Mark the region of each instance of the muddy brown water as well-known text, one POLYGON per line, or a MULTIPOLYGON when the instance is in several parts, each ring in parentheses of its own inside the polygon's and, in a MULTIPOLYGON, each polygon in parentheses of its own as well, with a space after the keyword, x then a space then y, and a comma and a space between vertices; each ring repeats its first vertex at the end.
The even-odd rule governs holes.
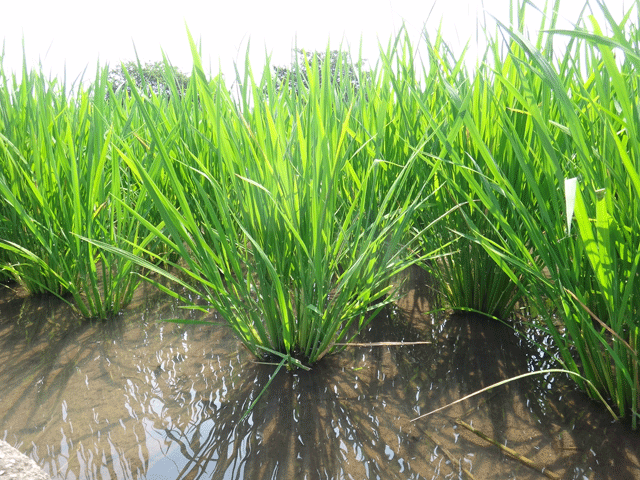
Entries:
MULTIPOLYGON (((373 320, 359 342, 430 341, 430 345, 353 347, 323 360, 310 371, 280 372, 246 419, 240 419, 273 373, 275 367, 256 363, 225 325, 181 325, 163 321, 170 318, 194 316, 143 284, 133 302, 119 318, 102 322, 78 322, 69 309, 55 298, 28 298, 14 287, 0 289, 0 437, 34 459, 53 479, 458 479, 537 479, 546 477, 455 423, 460 419, 563 479, 640 479, 640 434, 613 420, 602 407, 589 400, 562 376, 535 377, 513 382, 416 421, 416 417, 505 378, 549 366, 526 341, 501 324, 472 315, 425 315, 428 304, 419 274, 405 299, 373 320)), ((215 322, 214 313, 205 317, 215 322)))

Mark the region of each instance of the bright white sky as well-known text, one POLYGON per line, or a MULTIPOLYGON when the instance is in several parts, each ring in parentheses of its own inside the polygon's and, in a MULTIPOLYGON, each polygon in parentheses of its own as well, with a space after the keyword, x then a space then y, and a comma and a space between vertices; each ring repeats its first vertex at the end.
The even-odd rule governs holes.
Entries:
MULTIPOLYGON (((358 46, 362 37, 364 57, 374 62, 377 57, 378 41, 385 45, 404 22, 413 38, 417 38, 425 22, 430 32, 435 32, 441 20, 445 39, 449 44, 458 45, 471 38, 471 46, 475 45, 476 20, 484 9, 508 24, 510 0, 317 0, 312 2, 303 0, 139 0, 0 0, 0 42, 5 41, 4 71, 19 71, 22 63, 22 41, 24 37, 29 67, 36 67, 40 61, 46 73, 54 76, 61 75, 66 65, 67 81, 73 81, 86 67, 88 79, 94 78, 97 62, 113 64, 135 58, 134 43, 142 62, 161 60, 161 50, 167 54, 171 62, 187 73, 192 67, 185 23, 196 40, 201 40, 204 66, 216 74, 221 67, 229 84, 232 80, 234 60, 242 64, 248 41, 251 40, 251 64, 257 76, 262 70, 265 50, 272 54, 272 65, 290 65, 293 44, 308 50, 324 50, 330 40, 332 49, 338 47, 342 40, 347 40, 356 59, 358 46)), ((561 15, 574 21, 583 0, 562 0, 561 15)), ((632 4, 632 0, 605 0, 609 8, 619 20, 624 7, 632 4)), ((531 30, 535 32, 539 19, 532 10, 527 18, 532 21, 531 30)), ((545 0, 532 0, 541 9, 545 0)), ((569 23, 559 25, 566 28, 569 23)))

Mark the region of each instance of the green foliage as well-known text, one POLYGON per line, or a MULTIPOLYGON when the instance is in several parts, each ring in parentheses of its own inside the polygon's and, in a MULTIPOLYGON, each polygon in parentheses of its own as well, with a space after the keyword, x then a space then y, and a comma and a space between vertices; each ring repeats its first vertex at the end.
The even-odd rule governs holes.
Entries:
MULTIPOLYGON (((123 157, 135 176, 141 178, 141 194, 151 198, 162 220, 157 225, 146 222, 142 213, 133 213, 169 250, 177 252, 181 260, 165 270, 112 247, 99 245, 174 281, 193 294, 205 300, 228 323, 249 350, 260 357, 267 354, 280 356, 288 368, 305 367, 342 348, 336 344, 349 340, 386 304, 394 299, 391 279, 418 259, 409 250, 420 234, 409 233, 413 215, 426 202, 421 188, 409 189, 414 193, 399 200, 396 192, 411 179, 411 167, 416 157, 407 160, 406 167, 396 167, 396 179, 387 191, 377 191, 376 175, 386 162, 367 157, 350 133, 351 110, 335 105, 336 97, 320 85, 320 75, 309 75, 309 102, 290 110, 288 101, 270 102, 257 93, 266 87, 272 95, 274 84, 257 85, 248 71, 250 89, 245 90, 241 105, 248 105, 247 94, 254 93, 253 107, 244 109, 234 104, 221 82, 213 85, 205 80, 197 52, 192 44, 197 82, 195 97, 204 106, 200 123, 191 123, 187 138, 170 135, 176 128, 172 120, 151 122, 154 109, 133 89, 135 98, 155 145, 169 188, 163 188, 158 175, 146 169, 135 157, 123 157), (190 136, 197 138, 215 132, 210 142, 193 151, 190 136), (352 164, 355 157, 365 155, 366 168, 355 170, 352 164), (374 213, 370 208, 372 200, 378 206, 374 213), (177 278, 174 272, 181 271, 183 280, 177 278)), ((324 75, 329 75, 329 64, 324 65, 324 75)), ((167 288, 167 294, 178 295, 167 288)))
MULTIPOLYGON (((592 31, 554 31, 553 15, 534 45, 521 31, 502 27, 508 42, 504 46, 496 39, 489 48, 491 66, 481 66, 471 82, 442 78, 441 100, 452 107, 448 128, 438 130, 443 149, 439 155, 429 157, 449 186, 454 205, 458 205, 468 228, 459 231, 466 239, 482 247, 541 314, 542 329, 552 336, 564 367, 590 381, 577 380, 589 394, 612 403, 620 416, 629 416, 635 429, 640 408, 638 316, 640 301, 637 290, 640 238, 639 184, 640 134, 638 110, 638 86, 637 26, 614 23, 604 4, 599 4, 615 36, 605 39, 593 17, 589 19, 592 31), (568 34, 569 44, 564 57, 554 60, 553 37, 568 34), (620 61, 613 59, 613 47, 625 53, 620 61), (578 228, 569 228, 574 218, 578 228), (499 55, 502 47, 507 56, 499 55)), ((519 8, 518 26, 523 24, 524 8, 519 8)))
MULTIPOLYGON (((458 195, 457 191, 466 187, 462 177, 450 180, 443 157, 449 147, 462 154, 470 145, 467 137, 460 130, 457 117, 460 107, 457 103, 448 101, 447 83, 451 83, 469 91, 470 81, 464 68, 464 57, 455 60, 438 32, 433 43, 425 32, 429 64, 423 64, 410 40, 408 33, 403 28, 381 53, 381 67, 372 72, 373 88, 365 89, 360 96, 360 128, 356 130, 358 138, 368 140, 365 148, 382 158, 404 159, 417 151, 423 160, 413 168, 414 182, 420 185, 429 184, 433 193, 429 207, 422 210, 414 219, 414 229, 426 231, 420 240, 420 250, 427 252, 437 247, 446 251, 440 258, 424 265, 438 284, 431 285, 450 309, 472 311, 506 320, 512 315, 514 307, 521 298, 517 285, 482 247, 464 237, 470 228, 462 211, 470 212, 474 209, 465 203, 467 199, 458 195)), ((381 188, 391 180, 383 174, 377 178, 381 188)), ((483 232, 492 226, 485 222, 483 232)))
POLYGON ((371 72, 363 70, 363 60, 353 62, 349 53, 339 50, 333 50, 310 52, 296 48, 293 51, 293 61, 289 67, 279 66, 273 66, 273 77, 274 91, 279 92, 286 91, 298 95, 304 92, 308 92, 311 86, 311 77, 317 77, 319 87, 324 86, 324 82, 328 82, 335 88, 342 91, 344 95, 348 95, 348 91, 358 91, 362 82, 370 78, 371 72))
POLYGON ((127 82, 127 77, 131 78, 133 83, 137 89, 146 93, 152 93, 158 96, 170 97, 176 94, 180 96, 184 95, 189 82, 189 76, 182 72, 180 72, 178 68, 171 65, 166 60, 161 62, 148 62, 143 65, 139 62, 133 61, 124 62, 109 71, 108 80, 112 92, 117 92, 123 89, 131 94, 132 85, 127 82))
POLYGON ((85 237, 111 243, 129 251, 136 251, 140 242, 145 243, 151 240, 142 238, 139 226, 118 202, 124 202, 136 209, 148 210, 147 200, 140 196, 128 173, 122 169, 114 131, 119 130, 118 118, 103 99, 107 90, 106 71, 98 72, 97 80, 88 91, 80 90, 68 98, 66 86, 47 80, 42 72, 27 72, 25 67, 21 83, 6 78, 0 95, 3 129, 0 133, 0 216, 2 223, 0 242, 4 270, 22 283, 32 293, 53 293, 72 303, 82 316, 104 318, 118 312, 129 302, 139 281, 132 262, 96 248, 79 237, 85 237), (104 119, 113 119, 109 125, 104 119))

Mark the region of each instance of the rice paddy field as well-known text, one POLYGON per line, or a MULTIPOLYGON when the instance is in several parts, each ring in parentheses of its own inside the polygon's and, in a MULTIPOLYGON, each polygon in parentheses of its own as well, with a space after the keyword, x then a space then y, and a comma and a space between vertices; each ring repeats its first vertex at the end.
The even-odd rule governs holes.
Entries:
POLYGON ((639 332, 640 195, 639 4, 635 3, 618 23, 602 2, 593 2, 577 13, 575 30, 557 30, 557 2, 548 5, 536 38, 523 33, 528 4, 512 4, 512 25, 485 32, 488 49, 471 70, 438 33, 425 31, 416 45, 403 30, 380 49, 380 61, 369 69, 343 51, 309 52, 283 76, 268 63, 261 72, 246 64, 231 83, 205 72, 192 37, 193 69, 185 89, 175 80, 169 59, 164 58, 167 91, 157 93, 144 86, 111 90, 108 68, 97 67, 94 81, 71 87, 25 66, 20 77, 3 71, 0 77, 0 280, 6 291, 0 305, 0 378, 12 387, 0 394, 0 437, 26 450, 56 478, 163 478, 229 478, 489 478, 537 478, 552 467, 532 468, 497 449, 485 456, 458 443, 474 441, 473 424, 501 445, 513 441, 540 465, 553 465, 566 478, 640 478, 637 432, 640 413, 639 332), (124 399, 121 412, 104 413, 110 399, 124 399), (71 392, 83 392, 89 417, 71 392), (592 437, 571 434, 577 429, 591 430, 592 437), (612 477, 598 466, 617 467, 612 477), (463 420, 472 408, 475 424, 463 420))

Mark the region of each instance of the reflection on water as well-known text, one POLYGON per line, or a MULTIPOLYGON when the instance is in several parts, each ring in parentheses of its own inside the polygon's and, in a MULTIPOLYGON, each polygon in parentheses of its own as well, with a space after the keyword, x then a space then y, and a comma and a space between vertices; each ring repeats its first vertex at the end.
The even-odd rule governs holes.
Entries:
POLYGON ((420 314, 427 306, 424 292, 416 288, 400 304, 373 321, 361 342, 430 340, 432 344, 400 347, 348 347, 343 353, 327 358, 308 372, 280 372, 246 420, 240 418, 273 374, 274 366, 256 363, 224 325, 190 326, 160 321, 192 315, 143 285, 127 312, 109 322, 79 322, 56 298, 23 298, 7 289, 0 292, 0 437, 29 455, 55 479, 115 478, 180 479, 397 479, 466 478, 463 468, 475 478, 542 478, 540 473, 519 463, 454 423, 459 418, 564 478, 640 479, 640 435, 611 420, 605 411, 574 390, 561 378, 540 378, 512 383, 413 423, 412 418, 500 380, 532 369, 532 361, 524 341, 497 323, 471 316, 432 317, 420 314))

